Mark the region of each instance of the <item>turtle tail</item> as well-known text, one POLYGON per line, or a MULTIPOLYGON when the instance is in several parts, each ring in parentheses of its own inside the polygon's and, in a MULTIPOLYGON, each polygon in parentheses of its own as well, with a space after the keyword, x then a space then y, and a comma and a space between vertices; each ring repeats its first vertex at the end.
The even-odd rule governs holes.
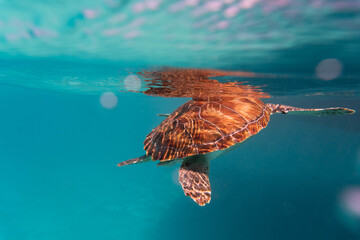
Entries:
POLYGON ((355 113, 355 110, 350 109, 341 107, 321 108, 317 109, 307 108, 300 108, 289 106, 277 104, 272 104, 268 103, 270 104, 266 104, 267 108, 270 110, 271 114, 276 113, 290 114, 305 115, 319 116, 338 115, 342 115, 351 114, 355 113))
POLYGON ((118 166, 119 167, 132 164, 140 163, 145 162, 151 159, 150 158, 150 157, 146 155, 143 155, 143 156, 136 158, 124 161, 117 164, 118 166))

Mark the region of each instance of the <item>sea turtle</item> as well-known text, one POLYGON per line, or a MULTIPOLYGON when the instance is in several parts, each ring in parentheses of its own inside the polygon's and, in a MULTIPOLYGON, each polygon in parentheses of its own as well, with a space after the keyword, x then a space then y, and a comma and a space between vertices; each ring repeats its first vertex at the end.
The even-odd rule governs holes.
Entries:
MULTIPOLYGON (((211 189, 209 179, 209 161, 232 149, 248 138, 256 134, 262 129, 266 127, 270 119, 270 115, 277 113, 289 114, 293 113, 319 116, 326 115, 336 115, 351 114, 356 111, 340 107, 330 108, 308 109, 289 106, 278 104, 266 104, 258 98, 258 91, 250 91, 246 88, 247 95, 239 96, 219 94, 208 97, 202 96, 193 96, 191 100, 182 105, 171 114, 167 115, 165 120, 148 134, 144 142, 144 149, 147 153, 140 157, 121 162, 117 166, 121 166, 143 162, 150 160, 160 160, 159 166, 181 160, 181 166, 179 172, 179 181, 186 195, 191 197, 195 202, 202 206, 210 202, 211 196, 211 189)), ((244 86, 233 85, 238 89, 244 89, 244 86)))

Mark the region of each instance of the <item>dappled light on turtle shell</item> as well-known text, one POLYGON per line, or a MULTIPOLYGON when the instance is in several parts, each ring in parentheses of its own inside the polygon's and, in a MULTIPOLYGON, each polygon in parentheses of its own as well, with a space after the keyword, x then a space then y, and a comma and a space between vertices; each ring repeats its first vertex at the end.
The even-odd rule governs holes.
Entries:
POLYGON ((256 86, 247 85, 242 82, 220 82, 212 78, 217 77, 234 76, 247 78, 260 76, 261 75, 249 72, 224 71, 213 69, 206 69, 164 68, 157 71, 147 71, 139 72, 138 75, 142 77, 146 85, 147 90, 143 91, 144 94, 153 96, 170 97, 188 97, 198 99, 217 97, 240 97, 263 98, 269 97, 269 95, 263 92, 256 86))

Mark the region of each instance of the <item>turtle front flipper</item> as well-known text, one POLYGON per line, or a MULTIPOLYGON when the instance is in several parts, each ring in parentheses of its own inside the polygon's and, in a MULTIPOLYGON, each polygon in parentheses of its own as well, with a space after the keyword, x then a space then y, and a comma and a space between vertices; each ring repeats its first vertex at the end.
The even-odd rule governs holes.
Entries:
POLYGON ((314 109, 310 108, 301 108, 289 106, 278 104, 266 104, 267 108, 270 109, 271 114, 276 113, 290 114, 303 115, 322 116, 335 115, 342 115, 351 114, 355 113, 355 110, 350 109, 342 107, 321 108, 314 109))
POLYGON ((203 159, 196 159, 192 158, 194 159, 185 160, 182 164, 179 171, 179 181, 183 189, 186 196, 190 196, 195 202, 202 206, 210 202, 211 198, 211 189, 209 179, 209 160, 203 159))

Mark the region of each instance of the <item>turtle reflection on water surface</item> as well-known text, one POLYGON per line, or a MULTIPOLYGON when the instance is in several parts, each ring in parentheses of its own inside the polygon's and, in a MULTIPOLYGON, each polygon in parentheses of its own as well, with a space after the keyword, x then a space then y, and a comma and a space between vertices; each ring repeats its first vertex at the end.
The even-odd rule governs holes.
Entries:
POLYGON ((117 166, 121 166, 153 160, 159 160, 158 166, 177 161, 182 163, 179 172, 179 181, 186 196, 190 196, 195 202, 202 206, 210 202, 211 196, 211 189, 209 179, 209 161, 232 149, 248 138, 254 135, 267 126, 271 115, 275 113, 288 113, 318 116, 353 114, 354 110, 339 107, 331 108, 308 109, 276 104, 266 104, 259 99, 270 97, 256 87, 232 82, 222 83, 210 78, 229 75, 252 77, 253 73, 237 72, 229 72, 207 69, 177 69, 167 68, 160 71, 144 72, 138 74, 145 78, 149 88, 142 93, 150 95, 168 97, 191 97, 192 99, 181 106, 171 114, 163 114, 168 117, 147 135, 144 144, 145 155, 119 163, 117 166))

